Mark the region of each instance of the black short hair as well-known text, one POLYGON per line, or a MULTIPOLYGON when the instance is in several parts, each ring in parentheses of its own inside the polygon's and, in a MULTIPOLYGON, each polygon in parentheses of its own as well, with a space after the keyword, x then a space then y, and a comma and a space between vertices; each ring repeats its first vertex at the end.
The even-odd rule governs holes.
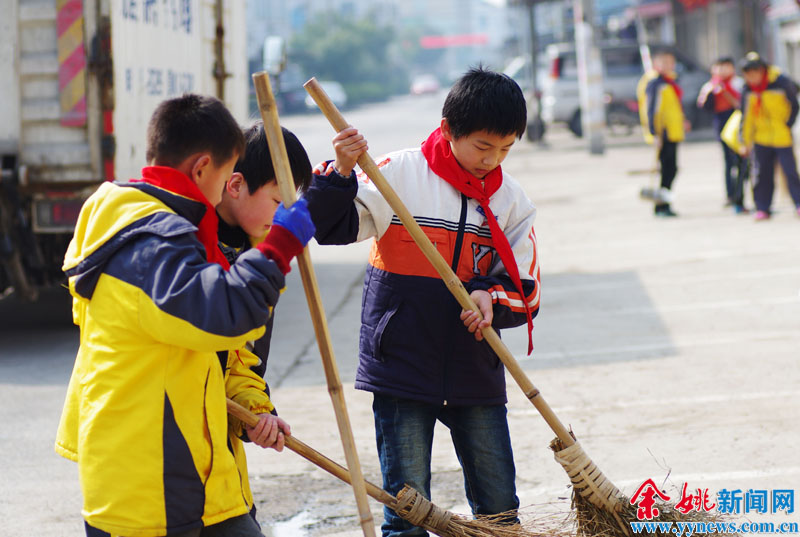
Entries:
POLYGON ((767 62, 763 60, 761 56, 756 52, 753 51, 746 54, 744 58, 740 61, 741 69, 744 72, 751 71, 761 69, 766 69, 768 66, 767 62))
POLYGON ((527 125, 527 110, 524 96, 518 84, 507 75, 488 70, 479 66, 471 69, 455 83, 447 95, 442 111, 442 117, 446 119, 454 137, 460 138, 482 130, 502 136, 514 134, 521 139, 527 125))
POLYGON ((714 63, 718 65, 725 64, 735 65, 735 61, 733 57, 729 56, 722 56, 724 57, 719 57, 714 63))
POLYGON ((674 51, 669 48, 657 48, 652 54, 652 58, 656 58, 660 57, 669 56, 673 58, 676 58, 674 51))
MULTIPOLYGON (((242 174, 247 184, 249 193, 253 194, 260 188, 266 184, 276 180, 276 176, 265 131, 262 122, 258 122, 245 130, 246 150, 245 155, 239 159, 235 166, 234 171, 242 174)), ((306 191, 311 181, 312 169, 310 161, 306 151, 296 136, 286 128, 282 128, 283 136, 291 171, 296 188, 302 192, 306 191)))
POLYGON ((146 158, 148 163, 176 167, 185 159, 193 154, 200 152, 209 152, 213 162, 218 166, 235 157, 241 157, 245 150, 245 141, 241 128, 222 102, 214 97, 194 94, 184 94, 182 96, 162 101, 152 114, 147 130, 146 158))

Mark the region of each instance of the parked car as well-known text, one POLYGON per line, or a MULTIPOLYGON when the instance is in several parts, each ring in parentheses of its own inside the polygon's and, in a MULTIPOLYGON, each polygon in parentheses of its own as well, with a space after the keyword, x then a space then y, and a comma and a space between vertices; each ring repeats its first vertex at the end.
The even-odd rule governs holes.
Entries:
POLYGON ((416 77, 412 80, 410 91, 412 95, 434 94, 440 91, 441 87, 438 79, 434 75, 428 74, 424 74, 416 77))
MULTIPOLYGON (((319 84, 337 108, 341 109, 345 107, 347 103, 347 96, 343 87, 339 82, 333 81, 319 81, 319 84)), ((313 99, 310 95, 307 95, 305 99, 306 107, 310 110, 316 110, 318 107, 313 99)))
POLYGON ((308 111, 305 101, 308 94, 303 86, 304 82, 308 79, 304 75, 299 65, 295 63, 288 63, 284 71, 280 73, 278 83, 273 86, 273 91, 277 90, 276 96, 281 114, 300 113, 308 111))
MULTIPOLYGON (((572 132, 579 136, 581 132, 581 121, 576 57, 574 43, 552 44, 546 50, 549 67, 549 72, 542 82, 542 117, 546 123, 566 123, 572 132)), ((607 96, 607 102, 620 103, 629 103, 636 100, 636 85, 644 70, 638 43, 614 43, 600 45, 603 64, 604 91, 607 96)), ((679 83, 683 89, 683 103, 687 117, 695 127, 710 122, 707 113, 697 108, 695 102, 701 86, 709 79, 708 71, 678 51, 672 50, 676 57, 676 68, 679 83)))

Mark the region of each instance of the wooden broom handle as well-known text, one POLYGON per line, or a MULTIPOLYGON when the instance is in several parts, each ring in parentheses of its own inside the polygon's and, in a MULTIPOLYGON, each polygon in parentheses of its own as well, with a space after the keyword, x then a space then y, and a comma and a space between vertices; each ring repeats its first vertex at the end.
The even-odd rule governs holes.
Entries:
MULTIPOLYGON (((480 315, 480 310, 471 298, 460 280, 426 235, 380 171, 374 160, 365 152, 358 160, 358 164, 376 186, 426 257, 430 261, 462 308, 476 312, 480 315)), ((483 335, 527 397, 540 413, 556 435, 566 447, 573 445, 575 441, 569 431, 558 418, 524 372, 515 358, 502 341, 493 327, 482 328, 483 335)), ((337 132, 350 126, 316 80, 312 78, 303 85, 337 132)))
MULTIPOLYGON (((341 382, 333 351, 319 288, 311 260, 309 250, 306 246, 297 259, 321 357, 329 392, 331 397, 348 468, 353 478, 350 482, 353 488, 363 533, 367 537, 375 537, 374 522, 367 498, 365 483, 356 449, 341 382)), ((289 207, 297 200, 297 196, 278 115, 277 104, 274 98, 267 73, 261 72, 252 76, 276 177, 284 206, 289 207)))
MULTIPOLYGON (((345 468, 291 435, 285 435, 285 446, 292 451, 346 483, 351 484, 350 472, 345 468)), ((237 418, 248 426, 253 427, 258 423, 260 417, 230 399, 226 399, 228 414, 237 418)), ((365 481, 366 491, 370 496, 391 508, 397 506, 395 497, 372 483, 365 481)))

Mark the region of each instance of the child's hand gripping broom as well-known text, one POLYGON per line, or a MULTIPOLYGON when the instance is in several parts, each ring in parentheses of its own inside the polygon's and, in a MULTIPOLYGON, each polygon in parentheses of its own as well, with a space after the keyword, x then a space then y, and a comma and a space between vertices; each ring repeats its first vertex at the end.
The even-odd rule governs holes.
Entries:
MULTIPOLYGON (((353 478, 350 482, 353 488, 359 514, 361 527, 365 537, 375 537, 375 525, 368 503, 364 480, 354 441, 350 422, 330 338, 325 315, 314 270, 312 265, 308 246, 297 259, 314 327, 328 386, 336 417, 348 467, 353 478)), ((298 200, 277 111, 277 105, 272 92, 268 75, 262 72, 253 74, 254 85, 277 180, 284 205, 288 207, 298 200)))
MULTIPOLYGON (((557 436, 551 445, 555 453, 556 460, 564 467, 577 493, 575 498, 580 510, 581 504, 590 511, 604 513, 618 525, 616 531, 622 530, 624 536, 631 532, 618 515, 625 507, 630 508, 618 488, 605 477, 562 423, 524 372, 517 361, 492 327, 482 329, 484 338, 495 352, 525 394, 557 436), (581 497, 589 502, 580 502, 581 497)), ((399 218, 418 246, 437 271, 462 308, 480 313, 479 309, 447 262, 439 253, 383 176, 372 158, 365 152, 358 160, 358 164, 372 181, 399 218)), ((338 133, 349 125, 313 77, 304 86, 338 133)), ((588 518, 597 518, 591 512, 588 518)))
MULTIPOLYGON (((396 512, 399 516, 413 524, 443 537, 559 537, 567 533, 558 527, 545 531, 535 533, 523 529, 518 526, 504 526, 493 523, 490 517, 477 519, 466 518, 440 508, 426 499, 415 489, 405 486, 396 497, 373 484, 365 481, 366 493, 378 501, 396 512)), ((292 436, 285 435, 285 446, 292 451, 346 483, 352 483, 349 471, 324 455, 292 436)), ((259 420, 258 416, 228 398, 227 403, 228 413, 251 427, 255 426, 259 420)))

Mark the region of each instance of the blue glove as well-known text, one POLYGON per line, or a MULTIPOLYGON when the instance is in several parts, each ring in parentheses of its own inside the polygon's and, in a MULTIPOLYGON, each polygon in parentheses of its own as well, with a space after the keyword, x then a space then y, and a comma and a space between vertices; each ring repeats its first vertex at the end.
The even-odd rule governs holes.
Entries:
POLYGON ((273 225, 281 226, 294 235, 304 247, 314 235, 315 228, 305 199, 300 199, 287 209, 283 204, 280 204, 273 218, 273 225))

